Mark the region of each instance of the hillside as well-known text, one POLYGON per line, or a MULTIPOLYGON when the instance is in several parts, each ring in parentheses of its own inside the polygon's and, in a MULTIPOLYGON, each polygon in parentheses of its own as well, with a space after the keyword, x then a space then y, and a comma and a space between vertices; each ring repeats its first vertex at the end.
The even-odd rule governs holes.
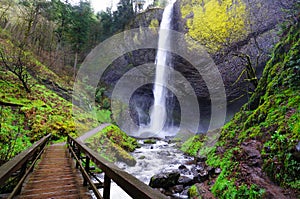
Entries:
POLYGON ((210 181, 212 193, 219 198, 297 198, 299 195, 300 180, 299 176, 300 168, 300 151, 299 147, 300 143, 300 130, 299 126, 300 122, 300 55, 299 51, 300 47, 300 24, 298 18, 295 23, 288 28, 283 33, 284 36, 276 46, 265 68, 256 90, 250 99, 234 117, 233 119, 222 128, 219 140, 214 147, 202 147, 201 139, 197 139, 189 145, 191 148, 184 148, 187 152, 195 155, 195 151, 200 150, 198 154, 205 155, 207 159, 206 163, 216 168, 221 168, 222 172, 217 179, 210 181))
MULTIPOLYGON (((0 83, 1 88, 0 99, 1 126, 0 131, 1 138, 0 143, 0 158, 1 162, 7 161, 21 151, 30 146, 32 142, 36 141, 50 132, 53 140, 58 140, 69 134, 76 136, 78 132, 84 132, 95 126, 96 122, 92 116, 81 111, 81 115, 72 116, 72 103, 61 97, 59 92, 53 91, 58 87, 68 91, 72 87, 65 81, 36 59, 33 53, 29 51, 21 51, 25 58, 23 60, 25 66, 30 66, 31 72, 23 74, 28 76, 26 80, 30 92, 26 92, 23 85, 16 75, 2 64, 0 66, 0 72, 1 76, 0 83), (74 117, 80 120, 83 124, 75 126, 74 117), (48 84, 41 84, 47 80, 53 90, 47 88, 48 84)), ((0 36, 1 52, 5 52, 6 60, 16 59, 13 50, 17 49, 11 41, 8 33, 1 29, 0 36)))

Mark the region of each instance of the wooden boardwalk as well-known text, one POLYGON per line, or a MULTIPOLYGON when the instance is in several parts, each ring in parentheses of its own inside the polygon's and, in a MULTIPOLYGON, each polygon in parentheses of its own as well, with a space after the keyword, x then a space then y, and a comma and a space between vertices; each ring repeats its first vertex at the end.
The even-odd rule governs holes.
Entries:
POLYGON ((21 193, 17 198, 24 199, 35 199, 48 198, 55 199, 53 198, 61 199, 70 198, 74 199, 79 198, 85 199, 86 198, 92 198, 87 189, 87 187, 82 187, 83 180, 78 170, 76 170, 65 145, 50 145, 46 150, 42 157, 42 160, 38 164, 31 175, 28 178, 24 184, 21 193))

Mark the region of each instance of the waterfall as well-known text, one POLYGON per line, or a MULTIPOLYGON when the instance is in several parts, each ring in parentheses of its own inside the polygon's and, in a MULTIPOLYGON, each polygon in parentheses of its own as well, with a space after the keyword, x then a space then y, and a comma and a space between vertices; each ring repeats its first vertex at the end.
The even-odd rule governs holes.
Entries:
POLYGON ((174 1, 168 4, 164 10, 159 32, 158 49, 155 62, 156 66, 155 82, 153 90, 154 98, 154 103, 150 111, 150 123, 147 128, 142 130, 142 135, 147 136, 151 136, 162 137, 164 127, 167 120, 166 97, 167 91, 165 87, 168 79, 168 66, 170 66, 170 56, 166 49, 171 45, 171 40, 170 36, 169 31, 171 27, 172 16, 174 1))

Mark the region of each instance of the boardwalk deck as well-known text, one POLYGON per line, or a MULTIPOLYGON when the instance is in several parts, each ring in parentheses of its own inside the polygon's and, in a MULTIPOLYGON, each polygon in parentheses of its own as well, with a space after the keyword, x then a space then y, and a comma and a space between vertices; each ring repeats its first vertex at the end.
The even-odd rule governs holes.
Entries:
POLYGON ((23 199, 52 198, 57 198, 61 199, 68 198, 80 198, 84 199, 87 198, 91 198, 87 188, 82 186, 82 178, 80 175, 79 171, 75 169, 71 159, 67 151, 66 146, 62 145, 50 145, 46 150, 41 160, 37 166, 24 185, 22 189, 21 193, 17 198, 23 199))

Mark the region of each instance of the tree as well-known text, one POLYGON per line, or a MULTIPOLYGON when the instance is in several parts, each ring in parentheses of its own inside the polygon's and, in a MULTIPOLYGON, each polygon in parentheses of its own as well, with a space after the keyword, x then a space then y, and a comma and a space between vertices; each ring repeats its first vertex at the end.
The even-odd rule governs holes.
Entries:
POLYGON ((198 41, 202 44, 207 48, 209 52, 214 53, 229 45, 242 39, 247 33, 247 29, 245 21, 246 17, 246 5, 240 0, 233 1, 231 0, 226 0, 222 1, 216 0, 206 1, 200 0, 196 0, 192 8, 190 2, 183 5, 182 12, 184 18, 192 12, 193 14, 193 18, 188 18, 187 25, 189 29, 189 35, 194 39, 198 41))
POLYGON ((75 58, 73 68, 74 66, 74 74, 75 76, 78 60, 78 54, 82 51, 83 51, 87 44, 89 40, 90 28, 92 23, 95 18, 94 17, 93 11, 91 7, 90 2, 84 1, 80 1, 78 6, 74 6, 72 10, 72 17, 71 24, 70 28, 68 32, 68 36, 72 45, 72 48, 75 54, 75 58))
POLYGON ((125 26, 135 17, 135 14, 133 8, 133 4, 131 0, 120 0, 120 1, 118 4, 117 10, 114 12, 113 13, 113 33, 117 33, 116 32, 125 30, 125 26))
POLYGON ((9 51, 2 49, 4 48, 0 49, 0 64, 15 75, 16 75, 22 84, 27 93, 31 93, 30 87, 28 81, 29 80, 28 67, 29 62, 28 60, 28 56, 22 49, 14 47, 14 49, 13 47, 10 53, 9 51))
POLYGON ((113 25, 112 27, 113 21, 113 15, 110 8, 108 8, 105 13, 104 11, 97 13, 97 17, 100 21, 100 29, 101 35, 99 39, 102 41, 113 35, 113 25))
POLYGON ((0 22, 3 28, 4 26, 5 28, 6 23, 8 22, 8 18, 7 13, 11 7, 15 4, 15 2, 11 0, 4 0, 0 2, 1 7, 0 10, 0 22))

